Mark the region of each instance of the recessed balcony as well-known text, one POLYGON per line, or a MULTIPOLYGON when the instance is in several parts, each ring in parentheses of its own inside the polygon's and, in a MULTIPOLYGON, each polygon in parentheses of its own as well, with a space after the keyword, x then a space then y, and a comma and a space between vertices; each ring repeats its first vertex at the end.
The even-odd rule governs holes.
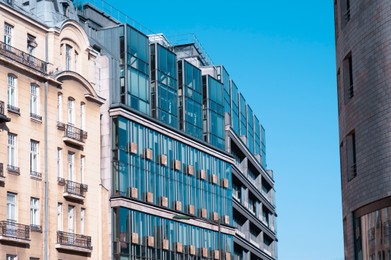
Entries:
POLYGON ((57 128, 64 131, 63 141, 68 144, 75 145, 80 147, 84 146, 85 140, 86 138, 87 140, 87 132, 72 125, 66 124, 59 122, 57 124, 57 128))
POLYGON ((88 188, 89 187, 85 184, 83 184, 67 180, 65 184, 65 186, 63 194, 64 198, 74 200, 84 200, 85 196, 85 192, 87 192, 88 188))
POLYGON ((57 231, 57 242, 55 246, 56 249, 61 250, 72 251, 80 253, 87 253, 87 254, 91 253, 93 248, 91 245, 91 236, 87 236, 79 234, 65 232, 61 231, 57 231))
POLYGON ((13 47, 4 43, 4 42, 0 41, 0 54, 3 58, 7 58, 17 62, 30 68, 40 72, 44 74, 47 74, 47 63, 27 53, 13 47))
POLYGON ((10 117, 9 119, 5 114, 5 105, 3 101, 0 101, 0 123, 10 122, 8 121, 10 121, 10 117))
POLYGON ((30 242, 30 226, 22 224, 16 223, 15 221, 7 220, 5 221, 0 221, 0 241, 2 241, 21 244, 29 244, 30 242))

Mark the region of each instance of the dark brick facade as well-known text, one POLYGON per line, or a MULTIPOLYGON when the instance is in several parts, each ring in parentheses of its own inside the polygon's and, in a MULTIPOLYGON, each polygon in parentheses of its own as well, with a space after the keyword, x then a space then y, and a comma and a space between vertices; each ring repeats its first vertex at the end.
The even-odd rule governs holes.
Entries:
POLYGON ((346 0, 335 0, 334 6, 335 10, 337 67, 339 118, 339 133, 340 143, 342 195, 344 225, 345 259, 354 259, 353 226, 353 212, 362 207, 384 198, 391 196, 391 17, 391 1, 379 0, 350 0, 349 21, 345 21, 346 15, 346 0), (346 138, 353 130, 355 134, 356 165, 357 175, 349 181, 348 157, 346 149, 346 138), (350 52, 352 57, 353 97, 346 99, 346 82, 345 78, 347 73, 344 61, 350 52))

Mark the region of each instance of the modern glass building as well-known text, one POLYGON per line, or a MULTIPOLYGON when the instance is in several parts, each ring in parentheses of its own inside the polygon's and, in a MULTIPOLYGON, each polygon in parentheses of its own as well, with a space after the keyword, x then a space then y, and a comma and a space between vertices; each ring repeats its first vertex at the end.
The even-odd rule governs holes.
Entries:
POLYGON ((115 18, 120 11, 110 8, 103 2, 95 3, 79 2, 79 18, 96 48, 107 58, 105 65, 100 68, 111 88, 102 90, 109 102, 102 109, 102 163, 102 177, 111 189, 109 214, 112 221, 110 257, 114 259, 277 259, 275 222, 274 183, 272 171, 266 171, 264 131, 258 120, 224 67, 220 65, 214 66, 197 40, 173 45, 161 34, 152 34, 123 18, 115 18))

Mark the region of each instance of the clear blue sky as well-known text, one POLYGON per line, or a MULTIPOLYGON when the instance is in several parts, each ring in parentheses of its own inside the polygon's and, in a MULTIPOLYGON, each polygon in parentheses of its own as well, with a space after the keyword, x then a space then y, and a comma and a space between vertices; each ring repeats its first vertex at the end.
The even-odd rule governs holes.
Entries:
POLYGON ((333 14, 333 0, 303 0, 299 1, 285 0, 276 1, 256 0, 226 1, 219 0, 177 1, 163 1, 159 0, 137 1, 109 0, 112 5, 118 7, 134 19, 156 33, 163 32, 166 36, 195 33, 215 63, 224 65, 266 129, 268 167, 275 171, 278 220, 278 251, 280 260, 343 260, 343 249, 339 164, 338 133, 333 14))

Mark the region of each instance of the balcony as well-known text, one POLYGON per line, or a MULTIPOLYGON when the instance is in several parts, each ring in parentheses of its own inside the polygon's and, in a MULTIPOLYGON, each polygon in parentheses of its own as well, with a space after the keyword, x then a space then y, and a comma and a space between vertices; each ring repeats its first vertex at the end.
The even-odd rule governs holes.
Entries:
POLYGON ((0 56, 2 56, 10 59, 28 67, 44 74, 47 74, 47 63, 27 53, 13 47, 4 43, 4 42, 0 41, 0 56))
POLYGON ((81 147, 84 146, 85 140, 86 138, 87 140, 87 132, 73 126, 74 125, 65 124, 58 122, 57 125, 57 129, 65 131, 63 138, 63 141, 68 144, 79 146, 81 147))
POLYGON ((27 225, 17 223, 14 221, 9 220, 7 221, 0 221, 0 241, 15 243, 22 244, 29 244, 30 242, 30 227, 27 225))
POLYGON ((63 194, 64 198, 68 199, 79 200, 84 200, 85 196, 84 193, 87 191, 88 187, 87 189, 88 186, 84 184, 82 184, 68 180, 67 180, 65 184, 65 189, 63 194))
POLYGON ((72 251, 80 253, 86 253, 88 254, 92 252, 91 240, 91 236, 87 236, 78 234, 70 233, 61 231, 57 231, 57 242, 55 246, 56 249, 61 250, 72 251))
POLYGON ((8 121, 10 121, 10 117, 9 119, 5 114, 5 105, 3 101, 0 101, 0 123, 10 122, 8 121))

